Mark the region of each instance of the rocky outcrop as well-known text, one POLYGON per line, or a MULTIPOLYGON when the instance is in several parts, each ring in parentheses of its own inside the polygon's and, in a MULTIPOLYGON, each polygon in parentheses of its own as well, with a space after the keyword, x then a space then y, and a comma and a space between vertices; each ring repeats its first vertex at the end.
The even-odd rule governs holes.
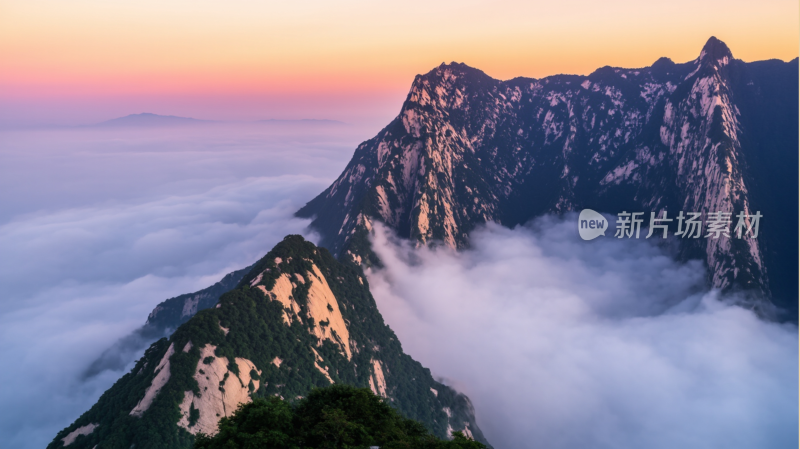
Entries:
POLYGON ((75 442, 76 438, 83 435, 90 435, 98 425, 91 423, 84 426, 78 428, 71 432, 63 438, 62 437, 63 444, 65 447, 70 445, 75 442))
POLYGON ((170 358, 174 353, 174 344, 170 344, 167 351, 155 369, 155 376, 150 384, 145 391, 144 396, 130 412, 130 416, 140 416, 149 409, 153 401, 160 391, 168 381, 170 377, 170 358))
POLYGON ((256 285, 261 282, 266 271, 279 270, 282 262, 279 258, 275 262, 274 267, 266 268, 264 272, 258 274, 251 284, 273 300, 280 302, 284 309, 283 314, 283 320, 287 325, 291 325, 291 320, 296 319, 301 323, 313 323, 310 330, 317 338, 321 346, 323 340, 328 340, 340 347, 342 353, 349 361, 352 357, 350 343, 349 332, 341 313, 340 306, 325 277, 315 264, 311 264, 311 270, 304 273, 282 274, 275 280, 272 289, 268 290, 264 285, 256 285), (299 283, 307 288, 307 300, 305 306, 305 313, 301 313, 301 307, 294 298, 292 293, 299 283))
POLYGON ((613 214, 625 211, 644 211, 649 224, 649 212, 664 213, 674 219, 679 211, 701 212, 706 222, 711 212, 762 212, 774 228, 769 236, 765 228, 758 239, 678 239, 682 259, 701 258, 709 268, 709 285, 724 289, 740 289, 758 293, 756 302, 770 296, 785 306, 797 303, 797 286, 783 270, 787 263, 796 268, 797 235, 780 223, 795 219, 797 172, 784 169, 784 164, 797 166, 797 60, 748 63, 735 59, 725 44, 711 37, 696 60, 677 65, 664 57, 649 67, 634 69, 604 67, 587 76, 558 75, 540 79, 522 78, 500 81, 464 64, 444 64, 415 79, 399 115, 375 137, 359 145, 340 178, 298 212, 299 216, 313 218, 312 227, 321 232, 322 242, 343 260, 360 264, 378 263, 366 239, 376 219, 417 244, 442 244, 456 248, 469 246, 468 234, 477 225, 491 221, 511 227, 546 213, 561 213, 588 208, 613 214), (777 207, 776 194, 791 207, 777 207))
POLYGON ((231 371, 228 359, 224 357, 215 357, 216 346, 208 344, 203 347, 193 378, 197 382, 199 393, 189 390, 185 391, 183 400, 180 405, 182 417, 177 425, 194 435, 201 432, 208 435, 213 435, 217 433, 217 423, 221 417, 229 417, 236 411, 240 404, 251 402, 251 393, 259 389, 260 380, 250 377, 253 371, 260 375, 261 371, 257 370, 253 362, 243 358, 235 358, 236 371, 231 371), (192 417, 192 413, 196 413, 196 417, 192 417))
POLYGON ((64 439, 91 424, 97 426, 94 431, 75 440, 74 447, 153 447, 190 448, 197 433, 213 434, 217 432, 219 420, 230 416, 240 405, 258 398, 277 396, 289 401, 304 397, 314 388, 343 383, 373 390, 405 416, 419 421, 441 438, 449 436, 448 430, 469 428, 476 439, 485 441, 475 421, 475 414, 465 396, 434 380, 428 370, 405 354, 395 334, 385 324, 369 291, 369 285, 360 268, 340 263, 325 249, 316 247, 299 236, 289 236, 258 262, 233 290, 222 295, 215 307, 200 310, 167 338, 156 341, 130 371, 104 393, 94 406, 57 435, 49 447, 63 447, 64 439))
POLYGON ((384 374, 382 366, 379 360, 371 360, 372 374, 369 378, 369 385, 374 394, 384 397, 387 397, 386 390, 386 383, 384 374))

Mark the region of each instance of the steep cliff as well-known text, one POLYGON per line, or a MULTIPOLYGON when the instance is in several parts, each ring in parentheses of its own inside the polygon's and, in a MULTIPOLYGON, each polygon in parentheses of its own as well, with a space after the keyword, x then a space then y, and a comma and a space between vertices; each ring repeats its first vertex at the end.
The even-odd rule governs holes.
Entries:
POLYGON ((682 259, 701 258, 709 268, 709 284, 718 288, 748 291, 754 306, 767 306, 770 298, 791 312, 797 309, 797 286, 792 273, 797 271, 797 234, 789 227, 797 211, 797 172, 798 156, 798 62, 767 61, 748 63, 735 59, 725 43, 711 37, 696 60, 678 65, 663 57, 649 67, 634 69, 604 67, 587 76, 559 75, 541 79, 517 78, 503 82, 462 64, 444 64, 415 79, 399 115, 376 136, 360 145, 338 180, 299 211, 297 216, 313 218, 312 226, 324 237, 321 243, 343 260, 369 264, 378 262, 370 250, 367 235, 376 219, 389 226, 399 235, 422 244, 444 244, 456 248, 467 247, 469 231, 490 220, 510 227, 541 215, 589 208, 613 214, 625 211, 667 213, 673 220, 680 211, 702 213, 706 222, 712 212, 727 212, 736 213, 763 214, 758 239, 678 239, 682 259))
POLYGON ((359 268, 339 263, 326 249, 319 248, 297 236, 289 236, 252 267, 235 289, 223 295, 215 307, 199 311, 170 336, 154 343, 131 371, 114 384, 91 409, 58 434, 49 447, 124 448, 171 448, 190 447, 196 433, 214 434, 219 418, 232 415, 240 403, 250 402, 252 398, 276 395, 289 400, 305 397, 312 388, 338 383, 370 388, 405 416, 420 421, 437 436, 445 438, 453 431, 460 430, 480 441, 485 441, 475 421, 473 409, 467 398, 433 379, 429 371, 404 353, 396 336, 384 322, 369 291, 369 285, 359 268))

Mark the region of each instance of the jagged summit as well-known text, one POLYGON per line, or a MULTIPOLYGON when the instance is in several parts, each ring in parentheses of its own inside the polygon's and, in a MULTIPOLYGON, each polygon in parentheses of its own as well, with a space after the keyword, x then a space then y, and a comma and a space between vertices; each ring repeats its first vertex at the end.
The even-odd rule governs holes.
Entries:
POLYGON ((475 72, 484 73, 478 69, 461 62, 452 61, 448 63, 443 62, 436 68, 430 71, 429 73, 436 71, 438 69, 445 69, 458 70, 466 72, 472 71, 475 72))
MULTIPOLYGON (((339 179, 296 214, 313 218, 312 225, 322 236, 322 243, 342 260, 362 264, 379 263, 370 250, 368 236, 376 219, 417 244, 443 244, 456 248, 469 247, 469 232, 488 220, 512 227, 546 213, 561 213, 587 208, 615 213, 623 210, 666 211, 673 217, 680 211, 753 211, 770 209, 775 221, 792 221, 772 198, 783 197, 790 204, 797 204, 796 175, 777 179, 769 172, 783 172, 786 159, 797 161, 796 95, 797 61, 768 64, 735 62, 726 44, 711 37, 696 61, 677 64, 663 57, 650 67, 630 69, 605 66, 588 76, 560 75, 538 79, 522 78, 500 81, 464 64, 446 64, 416 78, 397 118, 376 136, 360 145, 339 179), (774 154, 774 158, 759 158, 764 151, 774 154), (788 123, 777 129, 771 123, 788 123)), ((781 296, 796 311, 797 286, 788 281, 792 276, 769 276, 787 263, 796 268, 794 231, 761 235, 757 241, 700 239, 679 241, 681 259, 698 258, 706 261, 710 284, 721 289, 742 289, 781 296), (779 235, 793 235, 792 245, 772 239, 779 235)))
POLYGON ((419 88, 420 82, 424 84, 438 83, 439 84, 451 84, 457 80, 462 80, 469 83, 480 83, 488 81, 494 81, 491 77, 481 70, 459 62, 452 62, 448 64, 444 62, 423 75, 417 75, 412 86, 412 91, 419 88))
POLYGON ((711 36, 704 46, 697 61, 701 63, 706 62, 725 65, 734 59, 732 53, 726 44, 722 41, 713 36, 711 36))

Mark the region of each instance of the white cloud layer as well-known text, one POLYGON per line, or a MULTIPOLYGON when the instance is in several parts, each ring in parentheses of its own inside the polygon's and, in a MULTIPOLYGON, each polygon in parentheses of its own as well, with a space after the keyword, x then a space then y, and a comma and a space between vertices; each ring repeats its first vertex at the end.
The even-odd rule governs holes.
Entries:
POLYGON ((287 234, 302 233, 308 221, 290 217, 301 204, 295 201, 278 199, 297 196, 297 191, 320 191, 320 183, 310 178, 287 176, 274 178, 254 178, 217 188, 199 196, 173 197, 132 206, 68 210, 0 226, 0 245, 5 251, 0 263, 0 282, 4 286, 3 309, 0 318, 0 358, 9 369, 0 370, 0 438, 12 447, 43 447, 62 428, 88 409, 123 372, 109 371, 84 383, 81 377, 87 366, 107 347, 142 324, 154 306, 165 299, 212 285, 227 273, 253 263, 287 234))
POLYGON ((108 371, 84 381, 85 369, 109 346, 143 324, 152 308, 162 300, 211 286, 229 272, 254 263, 287 234, 303 233, 308 221, 292 218, 294 212, 328 185, 344 165, 357 137, 337 129, 330 131, 302 128, 296 130, 217 126, 210 129, 61 130, 0 133, 0 190, 14 187, 0 194, 0 201, 6 208, 0 216, 0 377, 0 447, 41 448, 50 442, 57 432, 77 419, 124 372, 108 371))
POLYGON ((388 236, 381 228, 373 243, 386 268, 369 275, 371 287, 382 314, 410 355, 473 399, 481 428, 497 449, 533 447, 554 448, 786 448, 798 446, 798 328, 761 321, 754 314, 720 299, 717 291, 702 291, 704 271, 699 263, 678 264, 661 249, 647 242, 601 238, 587 243, 578 238, 573 217, 564 222, 549 217, 512 230, 492 224, 473 233, 471 249, 457 254, 447 250, 415 249, 388 236))
MULTIPOLYGON (((382 313, 410 354, 473 398, 482 428, 498 449, 522 447, 585 448, 797 447, 797 329, 763 322, 740 308, 724 305, 703 289, 701 264, 676 265, 666 253, 645 243, 603 239, 581 242, 570 225, 542 219, 532 227, 509 230, 492 225, 474 234, 472 249, 459 254, 396 245, 379 233, 376 247, 387 267, 369 278, 382 313)), ((252 263, 287 234, 301 232, 307 221, 292 219, 291 214, 335 179, 360 140, 375 130, 223 126, 171 129, 0 131, 0 361, 0 447, 41 448, 90 406, 123 373, 109 370, 84 382, 84 370, 104 349, 142 324, 153 307, 164 299, 210 286, 228 272, 252 263)))

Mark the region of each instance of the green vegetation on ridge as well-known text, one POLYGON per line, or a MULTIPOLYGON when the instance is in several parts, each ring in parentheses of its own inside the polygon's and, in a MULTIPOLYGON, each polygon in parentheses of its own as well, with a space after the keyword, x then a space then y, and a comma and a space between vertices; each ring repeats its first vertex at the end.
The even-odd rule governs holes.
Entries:
POLYGON ((205 376, 219 357, 226 359, 228 377, 241 380, 247 374, 258 383, 241 381, 253 400, 278 396, 291 403, 297 401, 314 389, 330 386, 330 381, 317 367, 324 369, 335 383, 362 388, 369 387, 375 363, 382 367, 385 384, 386 402, 403 417, 418 421, 437 438, 448 438, 448 429, 460 430, 468 428, 477 441, 485 441, 474 420, 471 404, 467 398, 432 378, 430 371, 404 353, 396 335, 384 322, 369 289, 367 280, 359 267, 338 262, 326 249, 317 247, 299 236, 288 236, 256 264, 235 289, 223 295, 217 306, 200 311, 168 337, 155 342, 133 368, 104 393, 95 405, 55 437, 49 448, 63 448, 63 438, 77 429, 92 424, 97 425, 91 433, 77 437, 68 448, 127 449, 172 449, 193 447, 198 422, 210 418, 193 405, 185 411, 189 430, 177 425, 182 416, 180 405, 190 391, 196 398, 205 395, 194 375, 202 370, 205 376), (313 265, 323 274, 336 301, 331 307, 338 307, 349 333, 352 358, 348 360, 341 347, 327 339, 318 340, 311 328, 324 324, 295 318, 287 325, 284 320, 284 306, 257 287, 262 284, 269 291, 283 273, 294 279, 301 275, 306 282, 296 282, 292 289, 293 298, 301 308, 299 315, 305 317, 313 265), (138 417, 130 414, 158 374, 156 369, 172 344, 175 352, 169 359, 170 376, 145 412, 138 417), (244 374, 233 361, 237 358, 246 359, 257 368, 244 374), (213 357, 200 355, 207 345, 216 346, 213 357))
POLYGON ((260 399, 244 405, 231 416, 220 421, 218 434, 212 437, 198 435, 194 449, 251 449, 262 448, 279 449, 318 448, 323 449, 380 447, 384 449, 485 449, 484 445, 469 439, 459 432, 455 432, 453 440, 442 440, 435 437, 420 423, 404 418, 394 409, 368 389, 359 389, 345 385, 336 385, 325 388, 312 390, 308 397, 292 404, 278 398, 260 399))

